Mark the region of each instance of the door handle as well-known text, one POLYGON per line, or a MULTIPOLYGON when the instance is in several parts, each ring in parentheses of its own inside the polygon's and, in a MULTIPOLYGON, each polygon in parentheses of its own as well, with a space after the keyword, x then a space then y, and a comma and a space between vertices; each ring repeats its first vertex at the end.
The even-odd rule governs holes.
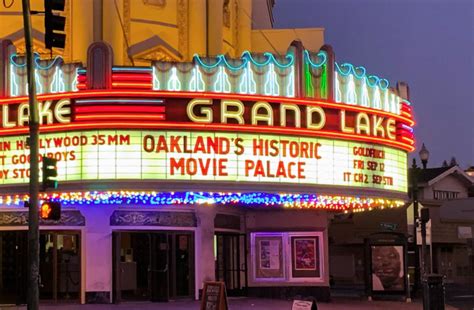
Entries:
POLYGON ((159 270, 155 270, 158 272, 164 272, 168 271, 168 264, 166 264, 164 268, 165 269, 159 270))
POLYGON ((167 263, 163 269, 149 269, 149 271, 154 272, 160 272, 160 273, 168 271, 168 265, 167 263))

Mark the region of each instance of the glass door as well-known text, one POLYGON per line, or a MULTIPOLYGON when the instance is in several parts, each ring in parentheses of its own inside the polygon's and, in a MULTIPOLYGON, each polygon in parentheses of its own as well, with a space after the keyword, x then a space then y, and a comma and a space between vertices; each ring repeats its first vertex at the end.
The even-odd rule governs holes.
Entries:
POLYGON ((177 232, 169 234, 170 254, 169 263, 170 261, 170 298, 181 298, 192 297, 194 293, 194 242, 192 233, 177 232))
POLYGON ((159 301, 161 302, 169 300, 170 291, 169 288, 169 252, 168 233, 151 233, 151 244, 149 272, 150 276, 150 281, 151 301, 159 301))
POLYGON ((247 255, 246 236, 243 234, 217 233, 215 237, 216 263, 216 280, 225 282, 228 295, 233 296, 241 296, 246 295, 247 283, 247 264, 246 259, 247 255))
POLYGON ((61 231, 55 232, 48 231, 40 233, 40 298, 43 299, 56 301, 61 300, 71 300, 78 301, 80 297, 81 269, 80 236, 80 232, 70 231, 61 231))
POLYGON ((150 231, 124 231, 113 233, 113 299, 115 303, 127 300, 147 300, 161 302, 176 298, 193 296, 194 290, 194 245, 193 234, 189 232, 150 231))
POLYGON ((26 303, 27 281, 27 231, 2 231, 0 234, 0 304, 22 304, 26 303))

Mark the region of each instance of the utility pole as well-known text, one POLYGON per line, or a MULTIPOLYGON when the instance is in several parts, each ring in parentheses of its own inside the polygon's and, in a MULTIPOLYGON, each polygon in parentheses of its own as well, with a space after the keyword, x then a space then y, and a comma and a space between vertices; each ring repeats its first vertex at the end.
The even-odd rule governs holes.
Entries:
POLYGON ((420 260, 418 247, 417 242, 417 229, 419 216, 418 213, 418 186, 417 181, 418 183, 417 176, 418 168, 416 164, 416 160, 413 159, 411 174, 412 184, 411 183, 412 191, 412 195, 414 218, 413 237, 414 251, 415 261, 414 259, 415 269, 415 273, 413 289, 413 297, 415 297, 417 293, 420 280, 420 260))
POLYGON ((30 132, 29 139, 30 158, 29 207, 28 232, 28 277, 27 310, 35 310, 39 309, 39 212, 38 208, 39 180, 39 151, 38 147, 39 133, 39 120, 38 109, 36 101, 36 90, 35 71, 32 47, 31 26, 30 5, 29 0, 22 0, 23 15, 27 66, 28 92, 29 96, 29 128, 30 132))

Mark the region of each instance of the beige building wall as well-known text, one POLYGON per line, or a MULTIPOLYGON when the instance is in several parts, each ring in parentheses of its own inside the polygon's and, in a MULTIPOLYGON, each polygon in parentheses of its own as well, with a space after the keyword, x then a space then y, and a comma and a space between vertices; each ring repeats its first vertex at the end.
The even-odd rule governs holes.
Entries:
POLYGON ((324 28, 306 28, 304 29, 270 29, 252 30, 251 37, 252 52, 270 52, 284 55, 290 44, 295 40, 301 41, 306 49, 313 51, 318 51, 324 44, 324 28))
MULTIPOLYGON (((85 62, 85 57, 89 44, 92 43, 93 28, 92 15, 93 11, 92 6, 93 0, 67 0, 65 4, 65 9, 62 15, 66 17, 65 31, 67 35, 66 38, 66 44, 64 49, 53 49, 53 56, 60 55, 68 62, 79 61, 85 62)), ((13 1, 11 7, 0 6, 0 18, 1 22, 0 33, 0 40, 8 39, 12 41, 16 47, 19 54, 23 54, 25 50, 24 43, 23 21, 22 12, 22 1, 13 1)), ((32 15, 31 19, 32 25, 32 34, 34 47, 34 51, 41 54, 45 58, 50 58, 50 51, 45 49, 44 40, 44 15, 32 15)), ((30 9, 36 11, 44 11, 43 0, 30 0, 30 9)))
MULTIPOLYGON (((230 57, 238 57, 245 51, 285 54, 288 47, 293 40, 301 40, 307 49, 317 51, 324 43, 324 30, 320 28, 298 29, 267 29, 272 27, 272 13, 273 1, 253 0, 107 0, 66 0, 65 11, 60 14, 66 17, 66 45, 64 49, 54 49, 52 54, 63 56, 66 62, 77 61, 86 63, 88 46, 95 41, 102 40, 110 44, 114 52, 114 64, 144 66, 155 60, 180 61, 191 61, 194 54, 214 56, 222 53, 230 57), (257 28, 262 30, 251 30, 257 28)), ((2 22, 0 29, 0 39, 11 39, 20 54, 24 52, 23 23, 21 1, 14 1, 11 8, 0 7, 0 18, 2 22)), ((50 55, 50 51, 44 48, 44 15, 33 15, 32 19, 34 46, 34 50, 47 59, 50 55)), ((44 11, 42 0, 31 0, 31 10, 44 11)))

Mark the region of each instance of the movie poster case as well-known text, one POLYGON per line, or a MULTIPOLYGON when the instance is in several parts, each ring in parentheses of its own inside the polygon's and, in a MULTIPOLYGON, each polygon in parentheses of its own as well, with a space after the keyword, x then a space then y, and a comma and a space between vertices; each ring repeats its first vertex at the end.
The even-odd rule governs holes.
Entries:
POLYGON ((251 261, 253 273, 252 277, 255 282, 323 282, 324 272, 324 245, 323 232, 256 232, 250 234, 251 244, 251 261))

